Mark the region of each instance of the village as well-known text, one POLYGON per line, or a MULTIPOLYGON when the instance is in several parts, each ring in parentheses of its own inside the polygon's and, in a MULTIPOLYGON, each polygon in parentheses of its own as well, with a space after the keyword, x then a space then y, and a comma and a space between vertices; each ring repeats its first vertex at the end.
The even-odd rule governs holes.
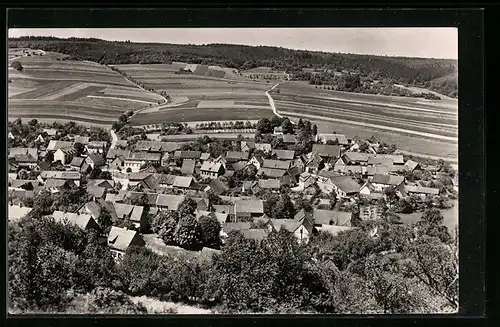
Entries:
POLYGON ((193 141, 168 141, 148 140, 144 133, 118 140, 119 131, 111 131, 111 136, 104 133, 90 133, 90 128, 79 127, 80 135, 70 134, 59 124, 56 128, 34 121, 28 125, 41 132, 36 136, 34 147, 11 146, 22 142, 14 132, 14 125, 23 126, 20 120, 10 124, 8 162, 9 222, 32 214, 39 199, 68 193, 64 210, 36 209, 36 215, 52 217, 56 220, 73 223, 84 229, 97 229, 118 260, 131 246, 145 246, 160 254, 179 247, 189 250, 218 251, 232 231, 240 231, 244 237, 260 241, 274 230, 286 229, 294 235, 299 243, 307 243, 312 236, 322 231, 334 235, 357 227, 361 221, 385 218, 398 224, 398 213, 411 213, 434 207, 444 209, 450 200, 457 198, 458 180, 454 167, 442 161, 431 164, 426 160, 410 159, 376 137, 365 139, 333 133, 318 133, 317 128, 308 121, 290 122, 287 117, 263 118, 256 125, 254 139, 227 137, 221 132, 216 139, 201 135, 193 141), (193 223, 184 228, 198 228, 203 219, 211 221, 219 231, 217 239, 200 237, 182 241, 182 237, 173 235, 183 229, 179 225, 186 218, 185 214, 193 223), (178 225, 169 229, 169 220, 174 214, 178 225))

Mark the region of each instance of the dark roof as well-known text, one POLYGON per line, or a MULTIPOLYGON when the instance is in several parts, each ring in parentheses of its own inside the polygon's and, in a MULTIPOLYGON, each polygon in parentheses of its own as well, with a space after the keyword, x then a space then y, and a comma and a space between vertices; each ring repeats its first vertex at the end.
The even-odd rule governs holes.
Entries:
POLYGON ((181 172, 184 174, 192 174, 194 173, 195 165, 195 160, 191 159, 184 159, 182 165, 181 172))
POLYGON ((360 188, 360 185, 350 177, 348 176, 339 176, 335 177, 332 177, 331 180, 335 186, 336 186, 341 190, 347 194, 351 193, 355 193, 359 192, 360 188))
POLYGON ((89 154, 87 158, 93 162, 95 166, 101 166, 105 164, 105 161, 101 154, 89 154))
POLYGON ((336 158, 340 157, 341 149, 342 148, 338 145, 317 144, 314 144, 313 143, 312 152, 316 152, 321 156, 323 157, 336 158))
POLYGON ((326 210, 314 209, 312 217, 313 217, 314 224, 324 225, 328 225, 334 223, 335 221, 335 212, 331 210, 326 210))
POLYGON ((106 188, 102 187, 97 187, 87 186, 87 192, 95 197, 99 198, 103 198, 105 194, 106 190, 106 188))
POLYGON ((263 168, 282 169, 285 170, 289 168, 291 163, 291 161, 278 160, 264 159, 264 161, 262 165, 263 168))
POLYGON ((246 161, 239 161, 237 162, 232 164, 232 167, 234 171, 238 171, 242 170, 246 167, 248 162, 246 161))
POLYGON ((199 151, 175 151, 174 156, 174 158, 189 159, 199 159, 201 156, 201 152, 199 151))
POLYGON ((389 185, 393 185, 394 186, 399 185, 404 182, 404 176, 388 175, 375 174, 371 182, 374 183, 389 185))
POLYGON ((244 160, 248 160, 249 154, 249 152, 248 152, 229 151, 228 151, 225 158, 228 160, 237 160, 235 161, 244 160))
POLYGON ((273 156, 276 156, 277 159, 282 160, 293 160, 295 155, 295 151, 291 150, 282 150, 275 149, 271 151, 273 156))
POLYGON ((219 195, 229 190, 229 189, 225 183, 218 178, 213 180, 212 180, 210 184, 210 188, 217 194, 219 195))
POLYGON ((273 178, 279 178, 285 175, 286 171, 286 170, 279 169, 265 168, 260 168, 257 173, 258 176, 260 176, 263 174, 264 174, 268 177, 273 178))
POLYGON ((85 158, 79 157, 73 157, 72 161, 71 161, 70 165, 76 167, 81 167, 83 162, 84 162, 85 158))

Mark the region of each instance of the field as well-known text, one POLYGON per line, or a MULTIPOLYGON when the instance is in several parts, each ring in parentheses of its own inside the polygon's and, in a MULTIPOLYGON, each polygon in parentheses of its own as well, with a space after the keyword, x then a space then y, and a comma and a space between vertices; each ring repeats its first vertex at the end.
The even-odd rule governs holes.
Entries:
POLYGON ((274 116, 264 91, 271 87, 270 83, 252 81, 241 76, 229 68, 210 66, 209 67, 225 72, 224 78, 220 78, 195 74, 174 74, 187 65, 182 63, 171 63, 173 64, 121 65, 114 66, 144 85, 145 87, 167 92, 172 98, 172 103, 149 109, 143 110, 132 118, 132 124, 141 125, 172 121, 251 120, 274 116))
POLYGON ((145 108, 158 104, 162 99, 159 95, 141 89, 107 67, 92 62, 80 61, 65 61, 57 60, 62 57, 52 53, 47 53, 41 56, 23 56, 23 51, 18 49, 9 49, 9 62, 16 60, 20 62, 24 68, 21 72, 9 66, 8 75, 11 81, 8 85, 8 119, 14 119, 18 118, 29 119, 35 118, 53 121, 60 120, 72 120, 88 124, 105 125, 111 125, 123 112, 145 108))
POLYGON ((357 135, 361 137, 367 137, 374 135, 388 143, 395 144, 398 148, 412 152, 450 158, 458 158, 458 104, 456 99, 445 99, 438 101, 432 101, 421 99, 370 95, 323 90, 301 82, 286 82, 278 87, 272 93, 276 108, 281 115, 291 117, 293 121, 301 117, 315 122, 320 132, 330 133, 334 131, 346 134, 351 137, 357 135))

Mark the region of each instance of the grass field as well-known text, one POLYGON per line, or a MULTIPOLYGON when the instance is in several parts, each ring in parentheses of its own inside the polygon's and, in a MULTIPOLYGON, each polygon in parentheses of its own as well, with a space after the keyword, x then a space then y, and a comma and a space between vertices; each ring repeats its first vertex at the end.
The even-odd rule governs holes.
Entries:
POLYGON ((51 53, 41 56, 22 56, 24 51, 16 49, 9 49, 10 62, 16 60, 22 63, 23 71, 18 71, 9 67, 8 74, 11 81, 8 85, 8 119, 22 118, 29 119, 33 118, 51 120, 66 120, 70 119, 88 124, 94 123, 98 125, 111 125, 118 117, 122 113, 129 110, 136 110, 156 105, 163 99, 154 93, 143 90, 128 81, 119 74, 102 65, 95 63, 83 61, 59 61, 61 57, 51 53))
POLYGON ((255 82, 240 76, 228 68, 215 67, 226 72, 225 78, 218 78, 209 76, 181 74, 174 74, 186 65, 181 63, 172 64, 130 65, 116 65, 115 67, 146 86, 145 87, 167 92, 174 99, 182 99, 171 104, 159 106, 158 108, 147 109, 134 116, 131 120, 132 124, 139 125, 170 121, 196 121, 219 120, 251 120, 263 117, 272 117, 273 114, 266 96, 265 91, 271 87, 271 83, 261 82, 255 82))

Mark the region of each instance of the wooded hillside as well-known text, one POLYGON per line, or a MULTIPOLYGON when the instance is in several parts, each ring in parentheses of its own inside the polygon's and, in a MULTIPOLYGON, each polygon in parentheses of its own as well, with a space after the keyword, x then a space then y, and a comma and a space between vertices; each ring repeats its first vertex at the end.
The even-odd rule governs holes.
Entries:
MULTIPOLYGON (((375 79, 389 79, 396 83, 400 83, 418 86, 427 86, 438 92, 442 83, 430 83, 444 76, 452 76, 458 72, 458 61, 449 59, 438 59, 393 57, 319 52, 287 49, 278 47, 219 44, 195 45, 186 45, 151 43, 141 43, 108 41, 91 38, 84 39, 80 38, 61 39, 53 37, 22 37, 9 39, 9 48, 25 47, 63 53, 69 55, 68 59, 96 61, 104 64, 155 63, 170 63, 174 61, 224 66, 244 70, 264 66, 293 74, 301 72, 303 68, 308 68, 324 70, 345 70, 375 79)), ((309 80, 311 74, 298 74, 299 78, 309 80)), ((457 89, 449 90, 450 84, 446 83, 447 94, 452 94, 457 89)))

